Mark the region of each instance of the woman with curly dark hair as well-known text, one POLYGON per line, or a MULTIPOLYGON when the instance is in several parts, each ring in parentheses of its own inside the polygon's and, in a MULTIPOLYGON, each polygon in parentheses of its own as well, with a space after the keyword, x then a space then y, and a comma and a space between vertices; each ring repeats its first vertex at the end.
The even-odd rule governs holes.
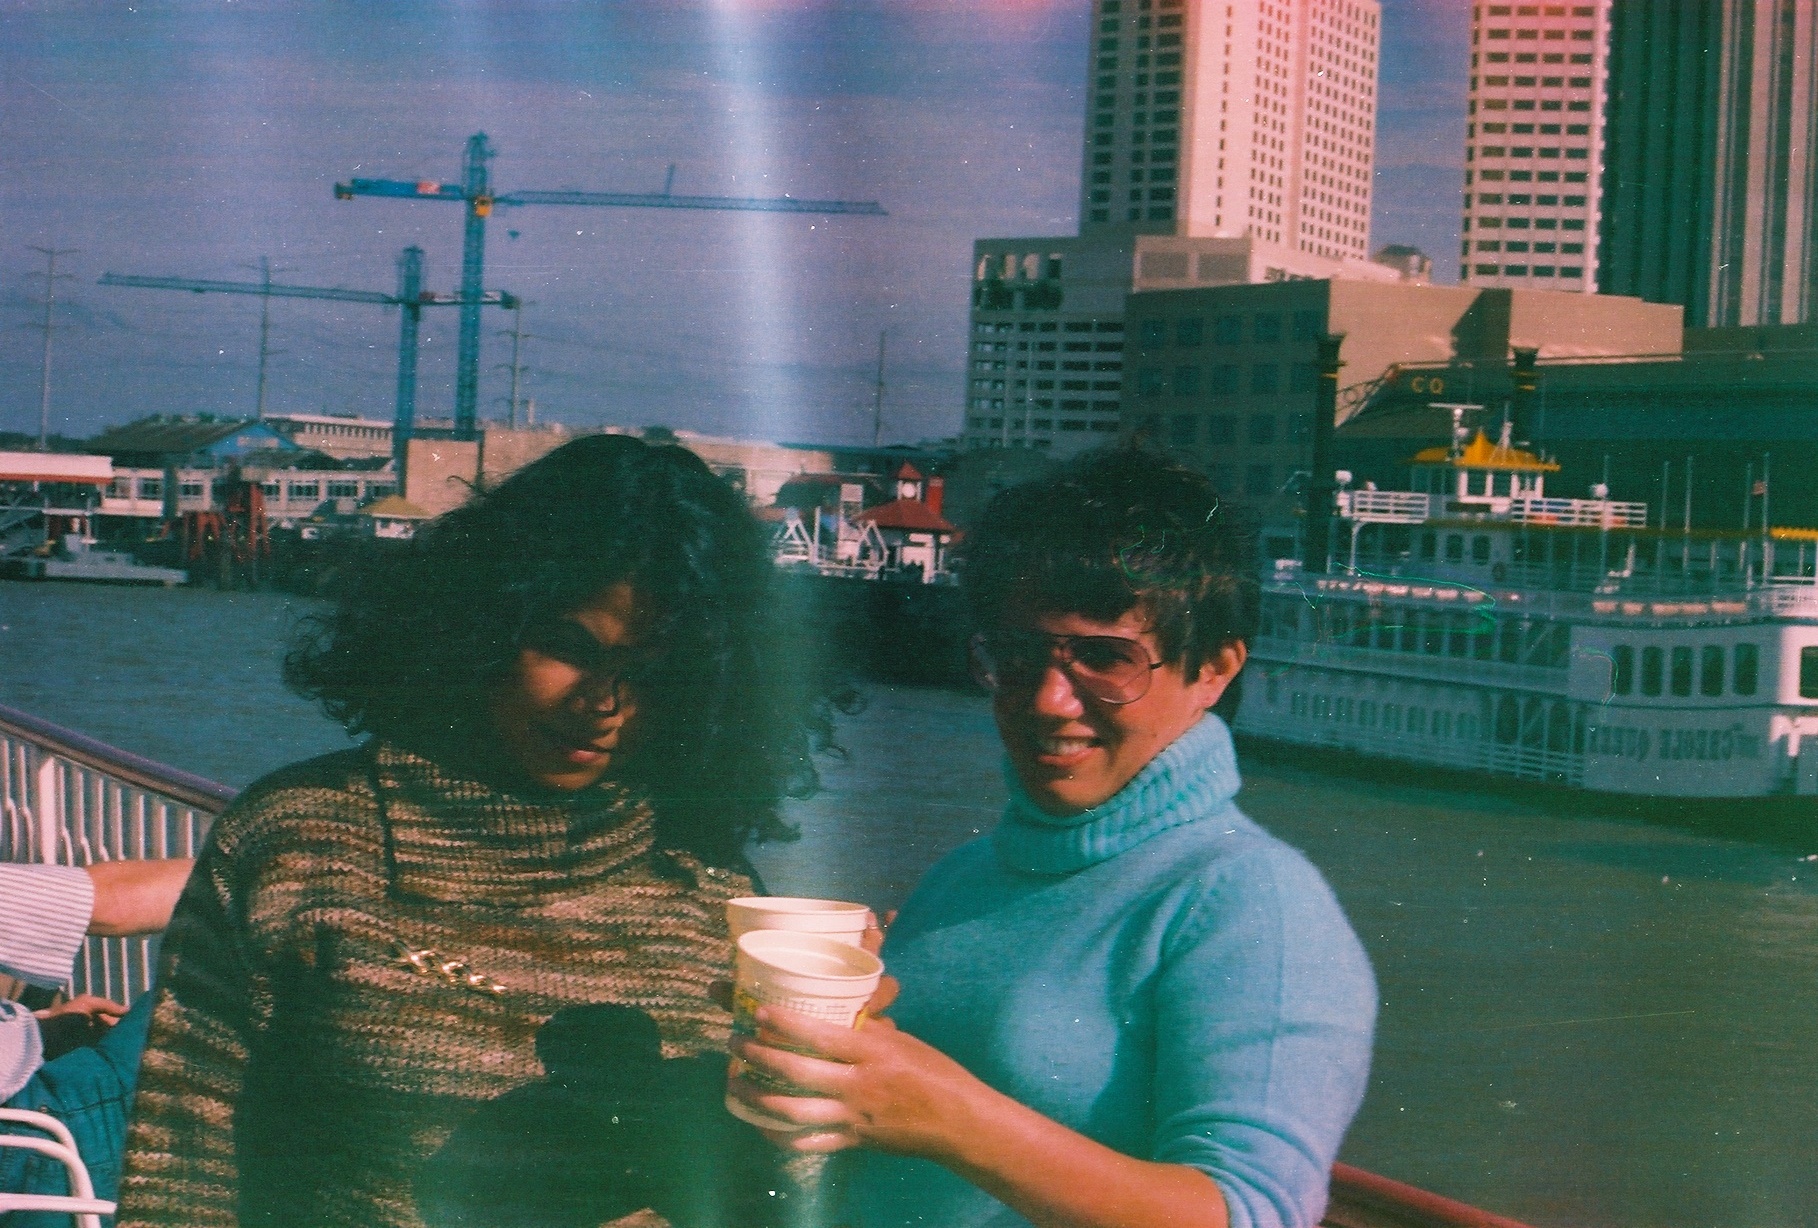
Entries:
MULTIPOLYGON (((401 554, 361 571, 285 661, 285 679, 366 741, 362 747, 291 766, 255 783, 220 817, 166 937, 157 1003, 131 1139, 120 1224, 602 1223, 663 1201, 650 1185, 661 1158, 627 1159, 693 1110, 663 1097, 699 1083, 714 1102, 729 1022, 706 991, 731 963, 722 905, 754 888, 744 846, 788 834, 775 813, 783 796, 815 785, 809 744, 827 715, 778 648, 765 535, 738 495, 689 452, 614 435, 574 440, 429 525, 401 554)), ((745 1153, 736 1139, 699 1139, 701 1160, 745 1153)), ((768 1172, 752 1173, 766 1200, 782 1185, 768 1172)), ((701 1129, 746 1130, 719 1111, 701 1129)), ((733 1214, 740 1223, 775 1214, 768 1207, 733 1214)))

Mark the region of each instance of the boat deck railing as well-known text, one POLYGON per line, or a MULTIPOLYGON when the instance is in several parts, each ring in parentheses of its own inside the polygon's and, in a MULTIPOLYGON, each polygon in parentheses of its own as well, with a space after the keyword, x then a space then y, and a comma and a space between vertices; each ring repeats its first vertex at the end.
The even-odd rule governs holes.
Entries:
MULTIPOLYGON (((235 790, 127 752, 10 707, 0 706, 0 860, 80 866, 110 860, 195 856, 212 820, 233 798, 235 790)), ((150 988, 156 965, 156 938, 89 938, 78 960, 71 983, 71 993, 92 993, 126 1003, 150 988)))
MULTIPOLYGON (((0 860, 78 865, 104 860, 195 856, 212 820, 233 800, 234 789, 119 749, 12 708, 0 704, 0 860)), ((1340 1163, 1333 1169, 1330 1201, 1323 1228, 1525 1228, 1521 1223, 1340 1163)), ((99 994, 125 1003, 150 988, 156 967, 156 939, 91 939, 78 963, 69 992, 99 994)))

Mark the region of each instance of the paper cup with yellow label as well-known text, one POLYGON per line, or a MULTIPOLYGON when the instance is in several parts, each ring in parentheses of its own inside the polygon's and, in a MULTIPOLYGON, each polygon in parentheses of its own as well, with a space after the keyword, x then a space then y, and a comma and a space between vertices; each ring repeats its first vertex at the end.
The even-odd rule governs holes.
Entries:
POLYGON ((871 914, 866 905, 842 901, 799 897, 754 896, 731 899, 726 906, 730 935, 735 941, 748 932, 759 930, 783 930, 818 934, 856 946, 860 945, 871 914))
MULTIPOLYGON (((735 1039, 757 1035, 756 1013, 760 1006, 778 1006, 845 1027, 856 1026, 862 1009, 876 988, 884 968, 881 960, 872 953, 828 935, 776 929, 750 930, 737 939, 732 1030, 735 1039)), ((787 1095, 813 1094, 752 1069, 734 1059, 732 1075, 743 1075, 748 1083, 787 1095)), ((754 1110, 728 1092, 725 1103, 729 1112, 753 1124, 779 1130, 796 1129, 794 1123, 772 1119, 754 1110)))

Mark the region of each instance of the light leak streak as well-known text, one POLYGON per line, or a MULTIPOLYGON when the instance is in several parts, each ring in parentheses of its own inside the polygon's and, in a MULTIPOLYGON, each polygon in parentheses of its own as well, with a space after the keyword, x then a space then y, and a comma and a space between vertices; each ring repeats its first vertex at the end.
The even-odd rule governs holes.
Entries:
MULTIPOLYGON (((736 294, 736 326, 741 334, 739 348, 748 356, 751 384, 735 389, 743 436, 772 439, 791 438, 795 432, 795 411, 803 400, 788 373, 795 368, 794 341, 802 329, 786 291, 788 262, 780 240, 786 220, 762 213, 733 213, 729 221, 739 229, 749 275, 730 279, 736 294)), ((757 7, 746 0, 714 0, 711 11, 714 62, 725 88, 729 140, 725 142, 734 172, 733 196, 779 196, 785 189, 786 175, 773 175, 772 152, 779 140, 763 83, 767 79, 764 32, 757 28, 757 7)))

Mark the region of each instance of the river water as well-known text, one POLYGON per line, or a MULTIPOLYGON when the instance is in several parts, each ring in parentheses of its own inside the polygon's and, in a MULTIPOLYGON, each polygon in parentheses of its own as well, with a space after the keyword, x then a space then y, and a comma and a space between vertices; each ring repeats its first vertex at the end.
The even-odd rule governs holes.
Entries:
MULTIPOLYGON (((1346 1161, 1538 1225, 1774 1227, 1818 1222, 1818 866, 1818 834, 1745 838, 1584 810, 1554 815, 1536 801, 1407 783, 1368 782, 1271 761, 1247 764, 1242 806, 1323 868, 1370 951, 1384 1002, 1370 1092, 1343 1151, 1346 1161)), ((342 733, 276 681, 282 642, 304 603, 278 595, 0 583, 0 700, 125 748, 236 786, 296 758, 347 745, 342 733)), ((823 760, 824 792, 792 811, 803 838, 759 851, 771 889, 896 903, 934 857, 992 823, 1003 794, 988 710, 982 700, 935 690, 872 687, 865 712, 840 726, 845 755, 823 760)))

